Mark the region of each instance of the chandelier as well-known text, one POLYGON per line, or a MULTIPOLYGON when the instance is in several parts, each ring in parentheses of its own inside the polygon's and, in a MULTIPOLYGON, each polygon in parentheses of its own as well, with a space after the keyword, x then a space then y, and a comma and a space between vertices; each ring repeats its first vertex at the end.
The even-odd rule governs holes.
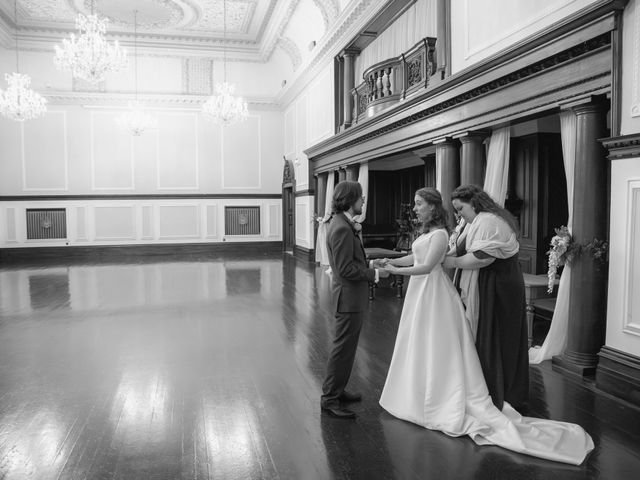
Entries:
POLYGON ((0 89, 0 114, 12 120, 21 121, 33 119, 42 116, 46 111, 46 100, 39 94, 29 88, 31 80, 28 75, 19 73, 18 27, 17 0, 14 0, 15 30, 16 66, 16 72, 4 75, 8 85, 7 90, 0 89))
POLYGON ((129 104, 129 109, 118 118, 118 123, 132 135, 139 136, 149 129, 153 129, 157 127, 157 118, 144 111, 143 107, 138 101, 138 66, 137 62, 138 58, 137 51, 137 10, 134 10, 134 96, 135 94, 134 102, 129 104))
POLYGON ((223 5, 224 38, 223 51, 224 56, 223 58, 224 80, 222 83, 218 83, 215 88, 215 95, 213 95, 202 105, 202 112, 204 117, 224 126, 231 125, 242 121, 246 119, 248 115, 247 103, 240 97, 234 96, 235 86, 226 82, 226 0, 224 0, 223 5))
POLYGON ((90 15, 86 16, 80 13, 76 16, 76 28, 81 32, 77 39, 73 33, 69 39, 63 39, 61 47, 56 44, 55 49, 54 63, 58 69, 71 72, 74 78, 79 78, 93 84, 103 81, 106 73, 120 70, 127 66, 126 52, 121 49, 117 40, 112 44, 108 43, 105 37, 106 29, 109 20, 105 18, 100 19, 98 15, 93 13, 94 2, 92 1, 90 15))

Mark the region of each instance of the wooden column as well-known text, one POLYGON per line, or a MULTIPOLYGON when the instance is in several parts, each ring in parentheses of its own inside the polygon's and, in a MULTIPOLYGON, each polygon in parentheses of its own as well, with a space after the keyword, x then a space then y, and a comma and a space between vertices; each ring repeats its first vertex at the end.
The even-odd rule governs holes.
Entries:
MULTIPOLYGON (((607 103, 592 103, 574 107, 577 119, 576 157, 573 208, 573 240, 584 245, 596 238, 607 239, 608 212, 607 185, 607 163, 606 154, 598 139, 606 136, 606 121, 607 103)), ((606 269, 587 252, 573 259, 570 291, 567 347, 563 354, 552 359, 553 366, 563 371, 583 376, 595 373, 598 358, 597 354, 604 344, 606 323, 606 269)))
POLYGON ((350 165, 346 166, 345 170, 346 174, 346 180, 351 181, 358 181, 359 167, 358 163, 354 165, 350 165))
POLYGON ((482 143, 489 133, 486 132, 468 132, 458 137, 461 143, 460 164, 460 185, 474 184, 483 187, 484 181, 486 158, 485 145, 482 143))
POLYGON ((325 211, 326 195, 328 174, 327 172, 317 174, 316 204, 316 210, 317 214, 321 217, 325 215, 325 211))
POLYGON ((436 185, 442 196, 443 200, 443 204, 448 211, 452 214, 451 195, 452 191, 460 184, 459 142, 448 137, 434 141, 436 145, 436 185))
POLYGON ((425 165, 424 172, 424 187, 431 187, 436 188, 436 159, 435 154, 432 154, 421 157, 425 165))
POLYGON ((340 167, 338 170, 338 183, 346 180, 346 171, 345 167, 340 167))
POLYGON ((351 126, 352 122, 353 102, 353 98, 351 92, 355 85, 354 66, 355 58, 359 51, 355 49, 350 49, 342 51, 343 65, 343 122, 341 126, 341 131, 351 126))

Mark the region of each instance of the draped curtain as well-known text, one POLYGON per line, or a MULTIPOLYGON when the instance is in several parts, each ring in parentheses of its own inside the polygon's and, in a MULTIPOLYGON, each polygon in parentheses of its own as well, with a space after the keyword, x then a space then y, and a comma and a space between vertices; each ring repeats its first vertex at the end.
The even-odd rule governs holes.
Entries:
MULTIPOLYGON (((571 266, 566 263, 560 279, 555 307, 549 331, 542 346, 529 349, 529 363, 537 364, 563 352, 566 346, 568 327, 569 305, 569 291, 571 279, 571 266)), ((567 185, 568 213, 567 228, 571 234, 572 231, 573 197, 576 153, 577 121, 574 111, 565 111, 560 113, 561 139, 565 172, 567 185)))
POLYGON ((509 168, 510 140, 510 127, 503 127, 493 131, 489 145, 487 157, 487 167, 484 185, 484 189, 500 206, 504 206, 508 184, 509 168))
POLYGON ((362 214, 355 216, 354 220, 359 223, 363 223, 366 218, 367 207, 369 199, 368 196, 368 163, 362 163, 359 167, 358 181, 362 187, 363 193, 365 200, 362 209, 362 214))
POLYGON ((315 260, 322 265, 329 265, 329 260, 326 245, 326 235, 327 221, 331 216, 333 191, 334 193, 335 176, 333 171, 328 173, 327 184, 327 191, 326 189, 324 216, 320 221, 318 231, 316 243, 315 260))
POLYGON ((419 41, 425 37, 436 37, 437 28, 436 0, 418 0, 410 7, 390 26, 376 37, 355 59, 355 85, 359 85, 362 81, 364 71, 376 63, 399 56, 411 48, 419 41))

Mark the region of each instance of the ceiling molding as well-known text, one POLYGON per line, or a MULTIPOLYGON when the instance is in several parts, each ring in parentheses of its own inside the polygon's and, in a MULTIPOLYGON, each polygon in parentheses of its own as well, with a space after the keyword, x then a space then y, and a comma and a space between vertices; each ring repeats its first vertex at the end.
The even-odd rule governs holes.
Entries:
MULTIPOLYGON (((135 95, 130 92, 60 92, 40 92, 51 105, 81 105, 94 108, 127 108, 128 104, 135 99, 135 95)), ((208 95, 187 95, 179 93, 169 93, 165 94, 138 94, 138 100, 143 104, 152 109, 177 108, 193 110, 198 110, 207 99, 208 95)), ((243 97, 252 109, 278 110, 280 109, 274 98, 264 97, 243 97)))

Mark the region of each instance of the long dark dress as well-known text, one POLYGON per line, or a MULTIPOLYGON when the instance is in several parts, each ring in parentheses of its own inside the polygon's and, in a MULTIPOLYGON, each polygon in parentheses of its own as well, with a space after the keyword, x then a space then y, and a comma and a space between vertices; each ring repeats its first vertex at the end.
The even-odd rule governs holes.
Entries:
POLYGON ((480 269, 478 277, 479 309, 478 328, 476 338, 476 347, 485 379, 494 404, 497 408, 502 409, 504 400, 517 409, 521 408, 528 398, 528 350, 524 287, 523 278, 516 254, 510 258, 498 259, 488 266, 480 269))

